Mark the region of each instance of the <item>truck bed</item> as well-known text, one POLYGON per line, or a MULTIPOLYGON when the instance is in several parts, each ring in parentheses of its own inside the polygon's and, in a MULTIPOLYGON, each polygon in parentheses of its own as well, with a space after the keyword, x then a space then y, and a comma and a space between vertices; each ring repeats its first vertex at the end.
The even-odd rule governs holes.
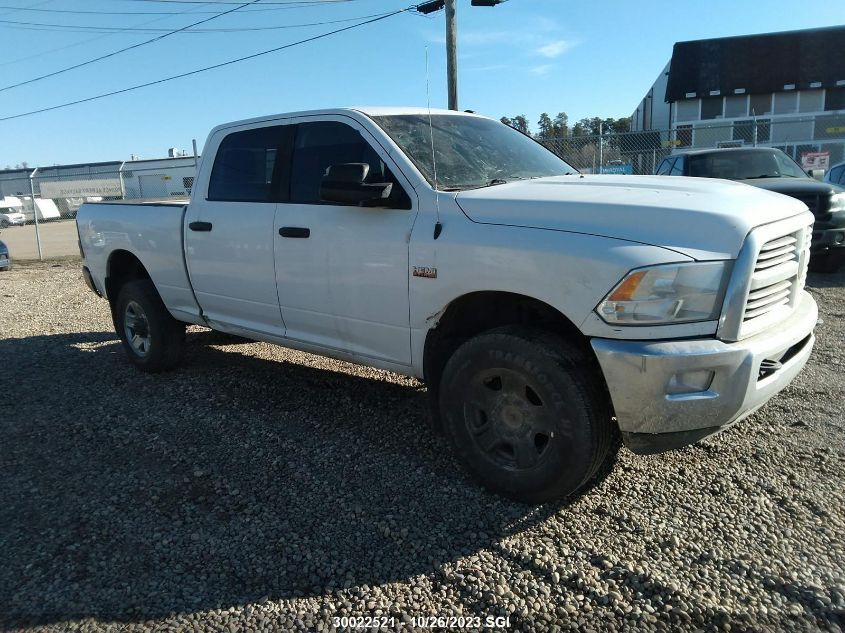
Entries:
POLYGON ((107 201, 109 200, 84 203, 92 205, 116 205, 139 206, 164 206, 168 207, 177 206, 183 206, 189 203, 189 197, 168 197, 164 198, 137 200, 130 199, 107 201))
POLYGON ((76 220, 86 264, 99 291, 108 297, 106 280, 109 274, 109 263, 112 258, 130 255, 138 259, 149 274, 165 304, 175 318, 189 322, 199 322, 200 309, 195 300, 189 279, 183 250, 184 236, 184 217, 188 200, 163 199, 155 201, 134 202, 130 201, 108 201, 85 203, 79 209, 76 220))

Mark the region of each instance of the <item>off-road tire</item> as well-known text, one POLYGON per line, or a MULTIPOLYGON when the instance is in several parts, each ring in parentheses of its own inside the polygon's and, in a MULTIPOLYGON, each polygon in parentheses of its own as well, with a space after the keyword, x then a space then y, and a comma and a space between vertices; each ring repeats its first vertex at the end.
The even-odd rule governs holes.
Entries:
MULTIPOLYGON (((185 345, 185 324, 174 319, 164 305, 152 281, 148 279, 129 281, 122 287, 114 304, 113 317, 115 328, 130 362, 144 372, 155 373, 170 369, 178 364, 183 354, 185 345), (133 314, 143 316, 144 339, 149 341, 143 354, 130 339, 127 327, 127 309, 133 314)), ((138 318, 137 323, 142 323, 138 318)))
POLYGON ((476 480, 495 493, 526 503, 541 503, 566 497, 587 486, 614 456, 619 444, 608 395, 595 361, 587 353, 554 333, 522 326, 505 326, 476 336, 462 344, 447 362, 441 378, 439 401, 444 430, 459 460, 476 480))

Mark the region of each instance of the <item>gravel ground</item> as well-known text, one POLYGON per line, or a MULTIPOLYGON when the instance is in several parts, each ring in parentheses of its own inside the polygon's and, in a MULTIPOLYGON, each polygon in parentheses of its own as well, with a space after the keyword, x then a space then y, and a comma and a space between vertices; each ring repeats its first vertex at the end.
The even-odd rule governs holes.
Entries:
POLYGON ((845 626, 845 347, 845 274, 809 277, 824 319, 810 365, 792 386, 744 423, 700 445, 661 456, 637 457, 622 449, 615 470, 586 495, 566 503, 531 508, 500 499, 471 484, 426 422, 424 387, 411 379, 262 344, 234 342, 207 330, 191 328, 185 365, 166 375, 146 376, 129 367, 110 327, 107 306, 84 287, 76 263, 22 265, 0 276, 0 354, 4 385, 0 408, 0 629, 19 631, 143 631, 330 630, 333 616, 382 615, 396 617, 395 628, 409 630, 412 616, 509 616, 508 630, 604 630, 841 631, 845 626))

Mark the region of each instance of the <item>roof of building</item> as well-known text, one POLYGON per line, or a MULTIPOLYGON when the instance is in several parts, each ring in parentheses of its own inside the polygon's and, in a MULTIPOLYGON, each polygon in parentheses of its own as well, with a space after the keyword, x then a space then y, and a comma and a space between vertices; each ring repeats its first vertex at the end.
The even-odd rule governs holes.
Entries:
POLYGON ((779 92, 791 84, 794 90, 837 87, 837 82, 845 82, 845 55, 840 54, 842 43, 845 38, 845 26, 833 27, 682 42, 674 45, 665 100, 671 103, 685 98, 732 95, 738 89, 748 94, 779 92))

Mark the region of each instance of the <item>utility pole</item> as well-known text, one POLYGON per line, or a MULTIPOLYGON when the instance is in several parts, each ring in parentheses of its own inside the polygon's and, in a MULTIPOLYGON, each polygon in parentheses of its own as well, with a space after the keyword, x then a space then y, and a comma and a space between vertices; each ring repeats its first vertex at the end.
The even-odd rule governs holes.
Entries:
MULTIPOLYGON (((415 10, 419 13, 425 15, 430 14, 445 8, 446 20, 447 76, 448 100, 448 108, 452 110, 458 110, 458 83, 457 60, 457 37, 456 8, 457 0, 428 0, 416 6, 415 10)), ((493 7, 507 0, 471 0, 471 6, 480 6, 493 7)))
POLYGON ((448 108, 451 110, 459 110, 458 97, 457 56, 457 36, 456 13, 456 0, 446 0, 445 4, 446 24, 447 70, 448 96, 448 108))
POLYGON ((598 138, 599 146, 599 173, 603 173, 603 122, 599 122, 599 140, 598 138))
POLYGON ((30 190, 33 213, 38 254, 39 260, 43 262, 42 246, 40 236, 38 213, 38 209, 35 198, 33 179, 38 171, 36 167, 33 172, 29 176, 30 190))

